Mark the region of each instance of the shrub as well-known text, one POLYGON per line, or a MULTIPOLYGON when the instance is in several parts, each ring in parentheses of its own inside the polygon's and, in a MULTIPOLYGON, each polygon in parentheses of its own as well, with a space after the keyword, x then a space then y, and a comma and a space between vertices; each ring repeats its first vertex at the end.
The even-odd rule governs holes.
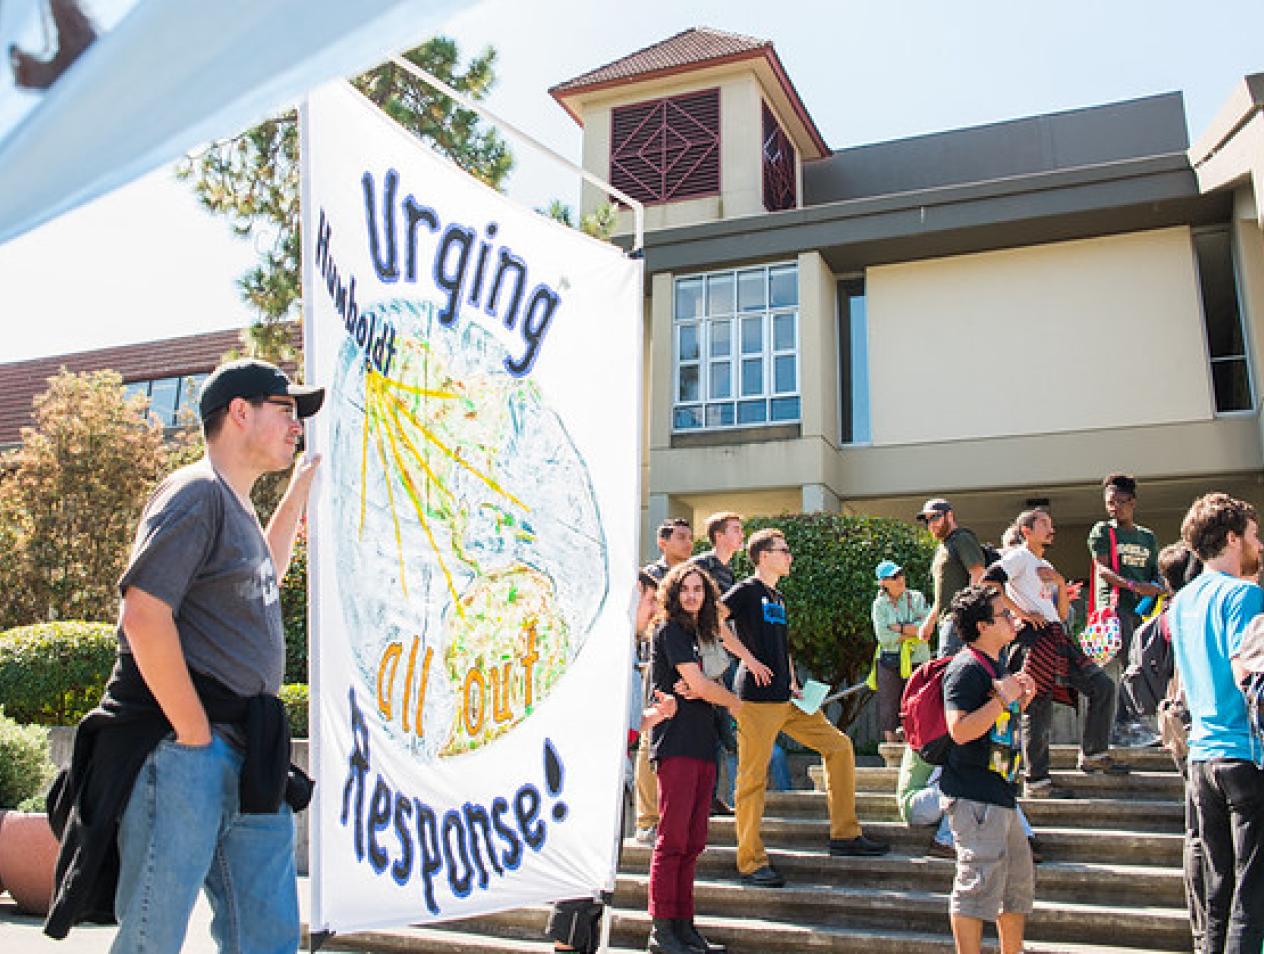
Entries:
MULTIPOLYGON (((870 614, 877 588, 873 569, 883 559, 891 559, 903 566, 910 587, 927 592, 930 560, 936 545, 929 535, 910 524, 896 519, 827 513, 812 513, 750 518, 743 523, 748 534, 768 526, 782 530, 794 556, 791 572, 780 585, 788 605, 791 650, 794 660, 816 678, 837 687, 841 683, 853 683, 868 671, 875 645, 870 614)), ((734 557, 734 570, 738 580, 754 571, 744 551, 734 557)))
POLYGON ((55 769, 49 757, 47 730, 36 725, 22 725, 8 716, 0 708, 0 810, 16 809, 42 811, 40 796, 54 775, 55 769))
POLYGON ((20 722, 48 725, 74 724, 99 702, 116 657, 117 643, 114 626, 102 623, 58 621, 20 627, 0 633, 0 698, 10 716, 20 722))
POLYGON ((308 738, 308 714, 309 688, 306 683, 290 683, 282 686, 278 695, 285 708, 291 731, 292 738, 308 738))
POLYGON ((285 639, 285 671, 284 678, 287 682, 304 683, 308 682, 307 560, 307 528, 305 520, 299 527, 289 568, 281 584, 281 602, 285 639))

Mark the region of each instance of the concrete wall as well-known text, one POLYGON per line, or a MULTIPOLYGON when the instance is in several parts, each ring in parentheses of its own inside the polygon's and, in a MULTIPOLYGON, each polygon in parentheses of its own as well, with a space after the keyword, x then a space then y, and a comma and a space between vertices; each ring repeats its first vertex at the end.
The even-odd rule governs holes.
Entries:
POLYGON ((953 257, 874 268, 867 272, 872 435, 874 446, 1207 420, 1213 412, 1196 270, 1189 229, 1178 228, 953 257))
MULTIPOLYGON (((595 95, 580 104, 583 129, 582 163, 585 169, 606 180, 610 177, 611 120, 613 107, 718 87, 720 91, 721 170, 719 195, 652 204, 646 207, 646 231, 764 213, 762 189, 762 103, 766 101, 760 80, 749 66, 738 63, 728 67, 685 75, 673 75, 657 81, 612 89, 608 95, 595 95)), ((598 188, 584 183, 581 194, 581 214, 586 214, 608 200, 598 188)), ((628 234, 633 229, 630 210, 619 214, 617 234, 628 234)), ((801 179, 801 161, 795 175, 801 179)), ((769 106, 777 114, 776 105, 769 106)))

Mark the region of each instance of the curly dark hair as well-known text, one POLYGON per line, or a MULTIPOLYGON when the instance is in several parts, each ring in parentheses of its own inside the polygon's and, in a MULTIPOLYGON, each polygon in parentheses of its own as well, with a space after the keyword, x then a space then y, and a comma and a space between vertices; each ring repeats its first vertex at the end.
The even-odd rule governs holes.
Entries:
POLYGON ((1196 555, 1204 561, 1217 557, 1225 550, 1229 532, 1244 536, 1250 522, 1258 522, 1257 512, 1251 504, 1220 492, 1205 495, 1194 501, 1182 522, 1181 533, 1183 540, 1196 555))
POLYGON ((995 618, 994 601, 1000 596, 992 587, 981 585, 972 585, 958 592, 952 599, 950 606, 952 619, 962 640, 968 644, 973 642, 979 637, 981 626, 992 623, 995 618))
POLYGON ((720 596, 716 586, 709 575, 694 563, 686 562, 676 566, 667 573, 659 585, 658 597, 660 605, 659 620, 674 622, 695 635, 699 641, 710 645, 719 638, 719 614, 718 609, 720 596), (685 578, 692 574, 698 575, 702 581, 704 590, 704 601, 696 619, 684 610, 680 602, 680 594, 685 578))

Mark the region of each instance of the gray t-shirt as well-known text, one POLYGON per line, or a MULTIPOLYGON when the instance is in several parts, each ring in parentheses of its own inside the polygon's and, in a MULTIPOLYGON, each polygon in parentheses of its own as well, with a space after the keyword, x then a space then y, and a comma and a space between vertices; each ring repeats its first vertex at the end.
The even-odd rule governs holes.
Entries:
MULTIPOLYGON (((158 487, 144 508, 128 565, 119 582, 120 594, 133 586, 166 603, 172 609, 185 659, 191 670, 214 677, 238 695, 277 694, 284 671, 284 636, 278 583, 267 544, 255 515, 247 510, 205 459, 170 474, 158 487)), ((120 624, 118 633, 122 652, 131 652, 120 624)))

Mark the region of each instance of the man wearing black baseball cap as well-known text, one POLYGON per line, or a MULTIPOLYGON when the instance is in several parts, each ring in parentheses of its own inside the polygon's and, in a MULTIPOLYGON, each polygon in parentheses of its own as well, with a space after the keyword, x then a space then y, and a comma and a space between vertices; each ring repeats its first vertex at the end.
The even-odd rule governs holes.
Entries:
POLYGON ((296 951, 299 941, 293 815, 310 797, 310 781, 289 764, 289 732, 278 693, 284 671, 285 649, 278 582, 284 575, 320 459, 295 459, 303 419, 319 410, 324 390, 292 384, 281 368, 257 359, 240 359, 218 367, 203 384, 200 407, 206 450, 204 458, 167 476, 145 506, 127 567, 120 581, 119 656, 102 705, 79 725, 72 764, 54 792, 52 817, 62 842, 57 893, 44 931, 60 938, 79 920, 113 912, 120 926, 113 950, 179 951, 197 895, 205 888, 218 914, 211 930, 221 950, 296 951), (293 478, 264 531, 249 496, 258 478, 293 466, 293 478))
POLYGON ((976 536, 968 529, 957 525, 954 511, 949 501, 943 498, 933 498, 926 501, 916 517, 939 543, 932 559, 931 572, 934 588, 934 602, 919 631, 919 638, 930 643, 938 625, 939 632, 938 655, 952 655, 963 645, 948 612, 953 596, 970 585, 980 583, 986 566, 986 559, 976 536))

